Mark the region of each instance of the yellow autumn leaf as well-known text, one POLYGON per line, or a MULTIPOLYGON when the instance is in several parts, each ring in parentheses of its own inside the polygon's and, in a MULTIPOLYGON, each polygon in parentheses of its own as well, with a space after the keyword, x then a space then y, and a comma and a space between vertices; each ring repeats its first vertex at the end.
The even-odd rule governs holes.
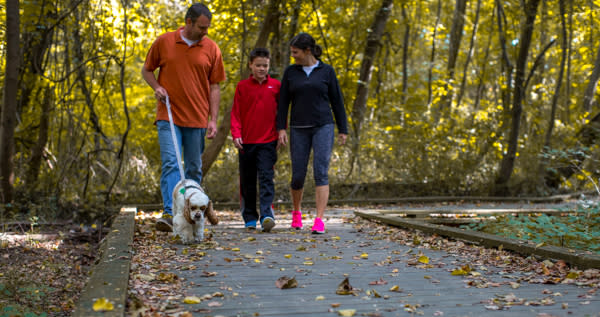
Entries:
POLYGON ((103 297, 96 300, 93 305, 93 310, 98 312, 99 311, 112 311, 114 308, 114 306, 112 302, 111 302, 106 298, 103 297))
POLYGON ((304 261, 303 264, 309 266, 313 265, 314 263, 311 261, 304 261))
POLYGON ((347 317, 351 317, 355 315, 356 311, 356 309, 345 309, 343 310, 339 310, 338 313, 339 316, 347 317))
POLYGON ((466 275, 469 274, 465 271, 461 269, 454 269, 451 274, 451 275, 456 276, 466 275))
POLYGON ((188 296, 184 298, 183 302, 186 304, 197 304, 201 302, 202 301, 199 297, 195 296, 188 296))
POLYGON ((580 275, 576 272, 572 271, 567 274, 566 278, 573 279, 577 279, 579 276, 580 275))
POLYGON ((362 253, 360 256, 360 258, 364 259, 368 259, 368 253, 362 253))
POLYGON ((335 236, 331 238, 334 240, 338 240, 342 239, 338 236, 335 236))
POLYGON ((392 286, 389 290, 390 291, 396 292, 400 291, 400 289, 398 285, 396 285, 392 286))
POLYGON ((240 251, 240 248, 239 248, 235 247, 237 248, 232 248, 231 251, 235 251, 236 252, 240 251))
POLYGON ((285 254, 284 257, 289 259, 290 258, 292 257, 292 254, 285 254))
POLYGON ((263 262, 259 259, 257 258, 253 260, 255 261, 253 262, 257 263, 261 263, 263 262))
POLYGON ((315 301, 318 301, 325 300, 325 297, 321 295, 319 297, 318 295, 315 299, 315 301))
POLYGON ((423 255, 419 257, 418 260, 420 263, 427 264, 429 263, 429 258, 426 256, 423 255))

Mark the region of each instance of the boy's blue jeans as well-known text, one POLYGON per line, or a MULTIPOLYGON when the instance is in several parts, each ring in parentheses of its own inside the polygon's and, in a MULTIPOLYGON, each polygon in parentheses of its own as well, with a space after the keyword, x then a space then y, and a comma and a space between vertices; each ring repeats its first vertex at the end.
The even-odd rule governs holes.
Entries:
POLYGON ((303 128, 290 127, 290 152, 292 167, 292 173, 291 188, 294 190, 303 189, 311 150, 311 147, 313 151, 313 167, 315 186, 319 186, 328 185, 328 171, 334 140, 334 124, 327 124, 322 126, 303 128))
MULTIPOLYGON (((172 192, 177 183, 180 181, 180 174, 178 166, 169 122, 161 120, 156 122, 158 133, 162 166, 161 178, 160 182, 163 201, 163 213, 172 215, 172 192)), ((205 128, 193 128, 181 127, 174 125, 179 151, 183 156, 184 174, 186 179, 191 179, 201 184, 202 178, 202 163, 201 158, 204 148, 205 128)))

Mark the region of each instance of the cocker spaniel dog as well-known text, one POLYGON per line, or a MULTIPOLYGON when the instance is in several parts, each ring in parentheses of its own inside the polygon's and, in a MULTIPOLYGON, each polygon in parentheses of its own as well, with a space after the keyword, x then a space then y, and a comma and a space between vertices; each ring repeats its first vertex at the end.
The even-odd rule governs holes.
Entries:
POLYGON ((215 212, 212 207, 212 203, 200 185, 195 181, 188 179, 183 179, 175 187, 173 191, 173 234, 179 236, 183 244, 190 244, 194 242, 198 243, 204 240, 204 232, 205 216, 213 226, 219 223, 215 212))

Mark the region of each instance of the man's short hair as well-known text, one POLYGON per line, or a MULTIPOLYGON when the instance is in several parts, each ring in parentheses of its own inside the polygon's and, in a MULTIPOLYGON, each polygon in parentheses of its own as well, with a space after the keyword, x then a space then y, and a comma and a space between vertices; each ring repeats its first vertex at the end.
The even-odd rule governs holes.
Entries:
POLYGON ((257 57, 264 57, 269 59, 270 58, 270 54, 269 50, 265 48, 257 47, 250 52, 250 56, 249 57, 251 62, 257 57))
POLYGON ((186 21, 189 17, 194 24, 198 17, 202 15, 207 17, 210 21, 212 18, 212 14, 208 7, 202 3, 197 3, 190 6, 186 14, 185 19, 186 21))

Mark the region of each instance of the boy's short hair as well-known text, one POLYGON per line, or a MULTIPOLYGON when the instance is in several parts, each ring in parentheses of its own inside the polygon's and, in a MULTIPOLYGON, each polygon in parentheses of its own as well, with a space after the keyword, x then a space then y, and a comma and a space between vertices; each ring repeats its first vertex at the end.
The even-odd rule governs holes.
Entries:
POLYGON ((249 58, 250 62, 254 62, 252 61, 257 57, 264 57, 270 59, 270 54, 269 50, 265 48, 257 47, 250 52, 250 54, 249 58))

